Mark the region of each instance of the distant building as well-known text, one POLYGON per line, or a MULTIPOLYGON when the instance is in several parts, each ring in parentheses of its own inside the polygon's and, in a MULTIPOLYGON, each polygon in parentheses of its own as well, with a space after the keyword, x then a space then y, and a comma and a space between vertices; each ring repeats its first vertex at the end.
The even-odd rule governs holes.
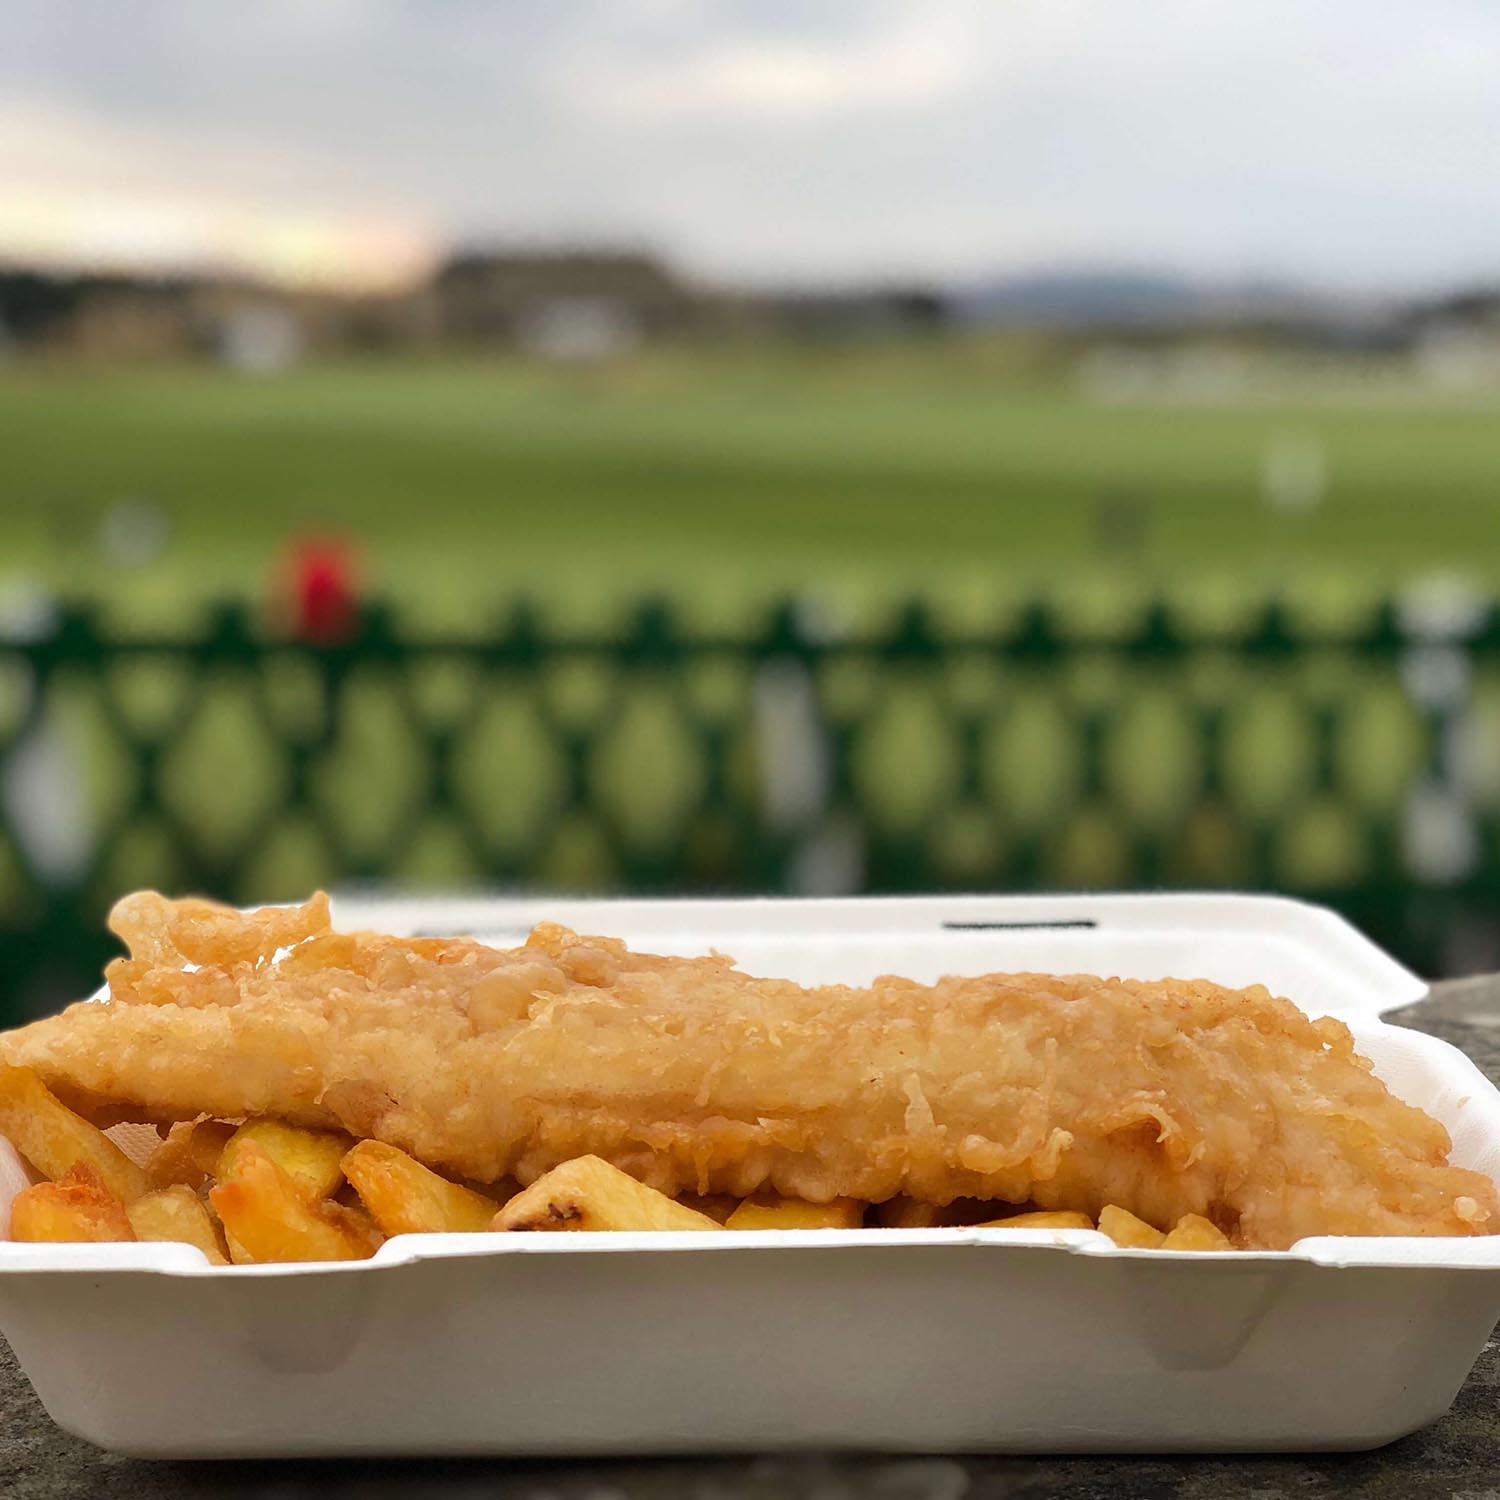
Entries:
POLYGON ((1453 390, 1500 386, 1500 290, 1481 290, 1442 299, 1417 309, 1410 318, 1413 369, 1421 380, 1436 387, 1453 390))
POLYGON ((104 361, 203 357, 249 373, 274 371, 321 354, 445 346, 515 350, 560 363, 591 363, 625 354, 638 346, 690 337, 851 341, 897 338, 937 331, 949 323, 948 299, 923 286, 766 292, 717 289, 691 284, 650 254, 624 251, 529 251, 455 254, 423 287, 382 296, 342 296, 212 276, 169 278, 0 271, 0 323, 17 349, 38 349, 104 361))
POLYGON ((67 313, 48 323, 39 341, 47 349, 102 361, 136 361, 186 356, 200 352, 194 335, 188 289, 180 284, 158 282, 83 284, 67 313))
POLYGON ((791 338, 821 341, 873 340, 938 332, 949 324, 949 301, 942 293, 922 287, 879 287, 816 291, 795 291, 744 297, 742 304, 743 319, 750 331, 791 338))
POLYGON ((70 352, 118 354, 130 357, 176 351, 184 341, 186 288, 182 283, 111 275, 49 273, 22 267, 0 268, 0 320, 15 348, 64 348, 70 352))
POLYGON ((429 336, 424 310, 413 295, 343 296, 264 285, 234 278, 205 276, 172 278, 50 273, 0 268, 0 323, 10 347, 102 361, 208 358, 249 374, 285 369, 310 354, 411 346, 429 336))
POLYGON ((474 252, 455 256, 439 269, 428 292, 431 326, 441 341, 458 344, 511 347, 554 359, 583 360, 624 352, 639 344, 684 336, 702 329, 708 304, 661 262, 646 254, 626 252, 474 252))

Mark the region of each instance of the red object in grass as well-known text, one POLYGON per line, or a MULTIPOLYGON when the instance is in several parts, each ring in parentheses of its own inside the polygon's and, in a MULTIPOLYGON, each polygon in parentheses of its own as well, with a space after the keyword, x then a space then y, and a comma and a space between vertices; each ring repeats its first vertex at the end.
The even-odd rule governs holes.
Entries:
POLYGON ((352 547, 339 538, 315 537, 296 542, 290 553, 289 566, 294 634, 300 639, 317 644, 334 643, 349 637, 357 622, 360 593, 357 568, 352 547))

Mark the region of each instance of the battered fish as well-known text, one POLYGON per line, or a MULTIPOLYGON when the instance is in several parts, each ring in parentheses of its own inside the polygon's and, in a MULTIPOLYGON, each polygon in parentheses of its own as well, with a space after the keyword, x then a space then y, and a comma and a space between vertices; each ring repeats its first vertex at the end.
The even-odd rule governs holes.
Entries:
POLYGON ((667 1192, 750 1194, 763 1189, 806 1199, 997 1199, 1094 1214, 1111 1202, 1163 1227, 1192 1212, 1209 1217, 1243 1247, 1285 1248, 1305 1235, 1465 1235, 1500 1228, 1494 1183, 1446 1162, 1451 1143, 1441 1124, 1391 1095, 1335 1020, 1314 1021, 1260 987, 1235 992, 1203 981, 1146 982, 1025 974, 813 988, 740 974, 726 957, 682 959, 632 953, 620 942, 541 925, 522 948, 332 932, 326 898, 252 914, 143 892, 118 903, 110 922, 132 953, 108 968, 109 996, 0 1036, 0 1051, 86 1111, 164 1120, 263 1113, 385 1141, 452 1175, 489 1182, 511 1173, 525 1183, 566 1159, 595 1153, 667 1192))

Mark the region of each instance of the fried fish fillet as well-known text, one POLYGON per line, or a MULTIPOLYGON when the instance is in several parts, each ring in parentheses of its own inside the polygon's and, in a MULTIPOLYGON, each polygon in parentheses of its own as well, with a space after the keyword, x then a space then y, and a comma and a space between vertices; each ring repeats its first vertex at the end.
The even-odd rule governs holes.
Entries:
POLYGON ((110 921, 132 953, 108 968, 109 996, 0 1036, 0 1051, 83 1109, 162 1120, 265 1113, 387 1142, 448 1173, 483 1182, 513 1174, 525 1184, 566 1159, 594 1153, 665 1191, 883 1201, 899 1194, 938 1205, 966 1196, 1096 1213, 1112 1202, 1163 1228, 1189 1212, 1209 1217, 1244 1247, 1284 1248, 1308 1234, 1463 1235, 1500 1228, 1494 1183, 1448 1163, 1449 1139, 1441 1124, 1391 1095, 1335 1020, 1314 1021, 1260 987, 1235 992, 1203 981, 1147 982, 1024 974, 812 988, 741 974, 726 957, 683 959, 632 953, 620 942, 541 925, 522 948, 332 932, 326 898, 252 914, 143 892, 119 902, 110 921))

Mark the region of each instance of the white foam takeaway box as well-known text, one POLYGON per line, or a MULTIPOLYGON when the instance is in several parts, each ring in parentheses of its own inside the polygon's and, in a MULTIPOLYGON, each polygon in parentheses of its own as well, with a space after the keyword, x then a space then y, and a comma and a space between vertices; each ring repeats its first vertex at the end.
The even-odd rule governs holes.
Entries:
MULTIPOLYGON (((107 1448, 140 1455, 627 1454, 815 1448, 923 1452, 1278 1450, 1374 1447, 1420 1427, 1445 1412, 1500 1315, 1500 1240, 1307 1239, 1286 1253, 1177 1254, 1120 1250, 1096 1232, 949 1230, 399 1237, 355 1265, 213 1268, 185 1245, 0 1245, 0 1323, 48 1410, 63 1427, 107 1448)), ((1441 1042, 1381 1022, 1381 1012, 1420 999, 1426 987, 1331 913, 1284 900, 1216 895, 804 901, 506 901, 342 903, 341 923, 516 941, 543 916, 663 952, 731 952, 748 971, 818 981, 1025 969, 1265 983, 1311 1012, 1342 1017, 1392 1089, 1448 1125, 1457 1162, 1493 1173, 1500 1167, 1500 1095, 1464 1056, 1441 1042)))

